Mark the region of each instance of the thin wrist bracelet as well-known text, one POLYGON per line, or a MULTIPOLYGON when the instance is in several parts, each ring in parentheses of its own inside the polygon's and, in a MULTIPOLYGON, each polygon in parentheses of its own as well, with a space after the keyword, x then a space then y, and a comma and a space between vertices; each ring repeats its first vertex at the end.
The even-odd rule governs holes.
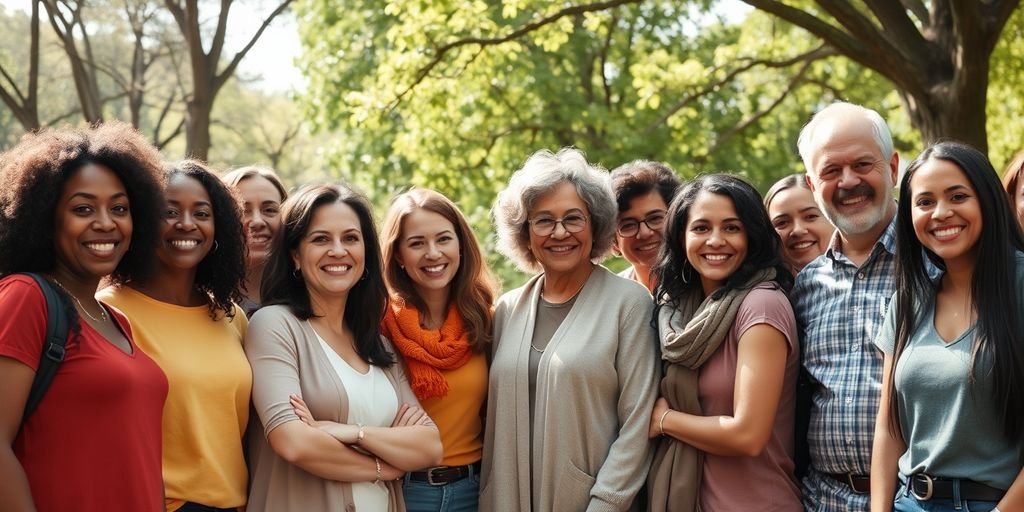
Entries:
POLYGON ((664 424, 665 419, 668 413, 672 411, 671 409, 666 409, 666 411, 661 415, 659 423, 660 435, 664 436, 665 435, 664 424))
MULTIPOLYGON (((364 427, 361 423, 356 423, 359 429, 357 434, 357 438, 355 444, 359 444, 363 441, 365 436, 364 427)), ((378 465, 379 467, 379 463, 378 461, 378 465)))
POLYGON ((372 483, 376 484, 380 482, 382 478, 382 471, 380 459, 378 457, 374 457, 376 468, 376 480, 372 483))

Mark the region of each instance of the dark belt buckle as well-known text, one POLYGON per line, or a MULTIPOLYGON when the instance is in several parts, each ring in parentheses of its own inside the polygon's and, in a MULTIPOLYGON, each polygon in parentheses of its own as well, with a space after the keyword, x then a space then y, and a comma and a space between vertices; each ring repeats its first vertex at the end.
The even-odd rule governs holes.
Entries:
POLYGON ((449 466, 436 466, 438 467, 433 467, 426 470, 427 483, 432 486, 443 486, 449 482, 447 481, 438 482, 434 481, 434 472, 437 471, 440 473, 444 470, 449 468, 449 466))
POLYGON ((864 494, 868 494, 870 493, 858 490, 858 486, 854 483, 854 475, 851 471, 851 473, 846 473, 846 482, 849 487, 854 494, 858 494, 862 495, 864 494))
POLYGON ((910 483, 911 492, 919 501, 927 501, 932 498, 934 489, 934 481, 929 475, 922 473, 912 475, 910 483), (918 494, 916 484, 919 480, 925 483, 925 491, 924 495, 918 494))

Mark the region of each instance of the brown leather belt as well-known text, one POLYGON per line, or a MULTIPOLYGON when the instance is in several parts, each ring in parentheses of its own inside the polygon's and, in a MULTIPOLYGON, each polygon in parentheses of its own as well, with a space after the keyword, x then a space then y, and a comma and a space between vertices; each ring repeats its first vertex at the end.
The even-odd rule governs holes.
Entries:
POLYGON ((870 491, 870 475, 860 475, 849 473, 822 473, 825 475, 848 486, 855 494, 868 494, 870 491))
POLYGON ((478 461, 472 464, 460 466, 440 466, 434 467, 421 471, 409 472, 410 480, 425 482, 433 486, 441 486, 464 479, 480 471, 480 462, 478 461))
POLYGON ((933 499, 954 499, 954 487, 959 481, 959 500, 964 501, 991 501, 996 502, 1002 499, 1006 492, 972 480, 951 478, 935 477, 922 473, 918 473, 910 476, 908 486, 912 494, 920 501, 925 501, 933 499))

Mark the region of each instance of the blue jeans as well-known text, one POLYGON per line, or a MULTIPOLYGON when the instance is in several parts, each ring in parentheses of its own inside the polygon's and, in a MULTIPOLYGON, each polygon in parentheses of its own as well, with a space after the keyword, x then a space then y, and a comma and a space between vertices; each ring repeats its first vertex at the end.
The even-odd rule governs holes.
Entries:
POLYGON ((983 501, 947 499, 939 499, 935 498, 925 501, 921 501, 908 491, 905 484, 900 484, 894 502, 893 512, 990 512, 998 503, 991 501, 983 501))
POLYGON ((403 491, 407 512, 474 512, 478 511, 480 475, 471 467, 469 476, 460 480, 441 486, 433 486, 426 482, 412 481, 407 473, 404 479, 403 491))

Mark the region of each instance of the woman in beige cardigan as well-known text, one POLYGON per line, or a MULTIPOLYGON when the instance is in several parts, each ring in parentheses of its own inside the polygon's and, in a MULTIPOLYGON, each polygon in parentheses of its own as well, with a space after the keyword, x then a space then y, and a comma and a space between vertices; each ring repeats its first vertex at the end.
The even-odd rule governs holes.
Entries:
POLYGON ((501 298, 496 305, 493 360, 490 375, 481 488, 481 510, 586 511, 629 511, 645 478, 650 458, 646 421, 655 399, 658 367, 656 337, 650 322, 653 306, 650 294, 638 283, 617 276, 593 262, 606 254, 612 245, 617 209, 606 172, 587 163, 581 151, 565 148, 556 154, 544 150, 535 154, 513 176, 508 188, 499 195, 495 208, 499 250, 525 270, 543 272, 501 298))
POLYGON ((438 431, 421 409, 389 344, 378 332, 386 301, 379 244, 367 200, 345 188, 332 185, 309 186, 288 199, 283 208, 284 224, 267 263, 260 295, 266 306, 253 315, 244 345, 253 370, 253 402, 264 429, 252 439, 252 483, 247 511, 404 511, 401 487, 395 480, 405 472, 439 464, 443 453, 438 431))

